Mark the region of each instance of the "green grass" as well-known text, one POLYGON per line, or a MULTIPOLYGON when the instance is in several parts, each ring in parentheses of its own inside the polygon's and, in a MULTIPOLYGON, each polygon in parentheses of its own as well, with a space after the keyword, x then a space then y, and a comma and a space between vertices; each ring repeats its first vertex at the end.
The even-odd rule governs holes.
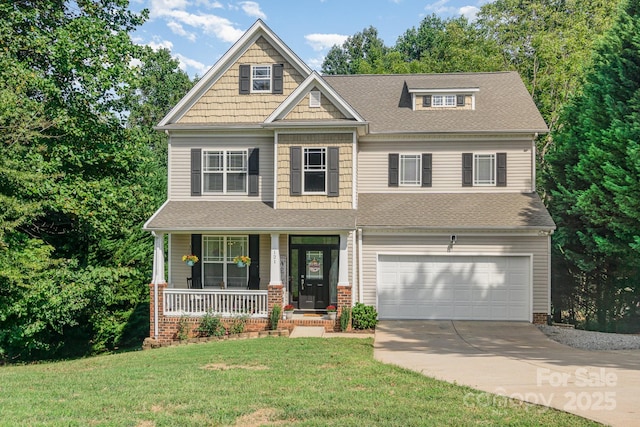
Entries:
POLYGON ((596 424, 568 414, 501 398, 477 398, 481 392, 435 380, 410 371, 380 363, 373 359, 372 339, 289 339, 282 336, 249 340, 214 342, 37 365, 0 367, 0 426, 155 426, 268 425, 349 426, 480 425, 484 426, 507 425, 529 426, 546 425, 580 426, 596 424))

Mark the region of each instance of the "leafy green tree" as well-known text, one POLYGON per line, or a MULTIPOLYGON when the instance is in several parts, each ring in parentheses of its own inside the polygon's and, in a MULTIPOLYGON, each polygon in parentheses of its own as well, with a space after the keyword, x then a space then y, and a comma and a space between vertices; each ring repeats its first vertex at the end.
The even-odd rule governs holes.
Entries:
POLYGON ((142 313, 148 323, 147 295, 152 263, 152 240, 140 227, 164 199, 164 188, 158 189, 167 171, 157 159, 147 124, 156 119, 134 108, 130 93, 144 93, 149 84, 131 64, 144 56, 142 50, 131 42, 129 32, 143 22, 144 17, 130 13, 126 0, 38 1, 19 0, 0 3, 0 107, 0 275, 0 359, 10 360, 60 356, 65 354, 97 351, 125 343, 133 327, 149 331, 136 315, 142 313), (125 122, 132 112, 139 122, 127 127, 125 122))
POLYGON ((564 267, 574 279, 572 291, 576 300, 583 301, 589 321, 595 320, 600 329, 629 329, 629 322, 636 322, 634 328, 640 328, 638 306, 640 299, 640 186, 640 62, 640 1, 627 0, 613 26, 600 41, 596 51, 593 69, 587 74, 582 93, 574 97, 563 114, 560 128, 555 135, 555 145, 548 157, 550 168, 547 184, 551 192, 550 209, 560 228, 554 241, 567 263, 564 267))
POLYGON ((341 47, 337 46, 332 47, 328 53, 322 65, 322 74, 364 74, 371 73, 374 67, 374 64, 382 58, 388 50, 384 44, 383 40, 379 38, 377 29, 371 26, 352 36, 348 37, 341 47))

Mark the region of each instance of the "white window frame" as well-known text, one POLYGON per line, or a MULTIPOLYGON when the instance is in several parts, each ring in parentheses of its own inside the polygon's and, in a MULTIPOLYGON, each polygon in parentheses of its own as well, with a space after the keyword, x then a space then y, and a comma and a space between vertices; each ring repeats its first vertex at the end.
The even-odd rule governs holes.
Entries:
MULTIPOLYGON (((202 268, 203 286, 205 283, 205 264, 223 264, 222 270, 223 274, 222 280, 225 288, 229 288, 229 266, 236 268, 233 262, 233 258, 238 255, 248 255, 249 246, 248 235, 202 235, 202 268), (208 250, 210 245, 218 245, 218 250, 221 254, 218 256, 212 256, 208 250), (232 250, 235 245, 240 250, 232 250)), ((246 288, 248 281, 248 270, 245 266, 244 270, 246 277, 242 277, 242 286, 230 286, 235 289, 246 288)), ((217 288, 221 285, 218 283, 210 283, 205 286, 217 288)))
POLYGON ((473 186, 496 186, 497 178, 497 162, 495 153, 473 153, 473 186), (486 180, 482 180, 479 176, 480 168, 480 162, 490 160, 490 178, 486 180))
POLYGON ((446 108, 451 108, 457 106, 456 94, 448 95, 439 94, 437 95, 432 95, 431 102, 431 107, 446 108))
POLYGON ((302 173, 302 194, 313 194, 322 195, 327 194, 328 162, 328 152, 327 147, 303 147, 302 154, 302 164, 303 168, 302 173), (324 191, 306 191, 306 174, 309 172, 324 172, 324 191), (322 165, 316 166, 310 166, 307 161, 308 159, 308 155, 312 150, 315 151, 319 150, 323 154, 324 162, 322 165))
POLYGON ((400 154, 399 159, 399 186, 421 186, 422 172, 422 154, 400 154), (405 166, 404 161, 409 159, 413 160, 417 160, 417 164, 416 175, 413 180, 406 180, 404 174, 405 170, 405 166))
POLYGON ((244 195, 248 194, 248 150, 244 149, 221 149, 219 150, 203 150, 202 155, 202 194, 231 194, 244 195), (228 174, 244 173, 244 191, 228 191, 228 174), (223 176, 222 191, 205 190, 206 174, 219 174, 223 176), (217 168, 210 168, 207 161, 209 155, 217 155, 222 157, 222 165, 217 168), (243 156, 243 164, 241 168, 235 168, 231 166, 229 160, 231 155, 237 155, 239 154, 243 156))
POLYGON ((251 65, 251 72, 250 93, 271 93, 273 85, 273 73, 271 65, 251 65), (254 81, 268 81, 268 89, 254 89, 254 81), (259 69, 266 70, 268 74, 268 77, 262 76, 256 76, 256 71, 259 69))

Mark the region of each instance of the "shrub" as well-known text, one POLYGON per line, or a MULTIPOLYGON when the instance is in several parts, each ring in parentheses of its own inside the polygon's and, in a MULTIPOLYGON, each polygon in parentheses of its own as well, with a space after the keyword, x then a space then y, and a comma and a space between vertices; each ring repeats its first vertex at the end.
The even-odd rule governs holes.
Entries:
POLYGON ((343 332, 348 330, 351 323, 351 308, 349 307, 344 307, 342 310, 340 317, 340 327, 343 332))
POLYGON ((273 330, 277 330, 278 326, 281 316, 281 306, 276 304, 273 308, 270 314, 270 329, 273 330))
POLYGON ((200 336, 207 337, 213 336, 217 337, 225 336, 226 330, 222 322, 220 316, 214 316, 212 313, 208 312, 202 317, 202 319, 199 326, 196 330, 200 336))
POLYGON ((180 317, 176 334, 177 339, 182 340, 180 341, 187 340, 189 337, 189 329, 188 316, 184 315, 180 317))
POLYGON ((230 321, 229 332, 231 334, 239 334, 244 332, 248 316, 244 315, 242 316, 235 317, 230 321))
POLYGON ((355 329, 372 329, 376 327, 378 314, 373 306, 369 306, 359 302, 355 304, 352 310, 352 324, 355 329))

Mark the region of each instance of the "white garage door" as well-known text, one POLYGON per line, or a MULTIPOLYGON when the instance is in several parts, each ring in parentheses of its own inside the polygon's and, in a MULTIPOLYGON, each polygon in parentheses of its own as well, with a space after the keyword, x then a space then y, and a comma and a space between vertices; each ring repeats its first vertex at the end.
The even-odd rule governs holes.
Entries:
POLYGON ((379 255, 378 268, 377 302, 380 319, 440 319, 469 320, 509 320, 530 321, 531 311, 530 258, 525 256, 435 256, 413 255, 379 255))

